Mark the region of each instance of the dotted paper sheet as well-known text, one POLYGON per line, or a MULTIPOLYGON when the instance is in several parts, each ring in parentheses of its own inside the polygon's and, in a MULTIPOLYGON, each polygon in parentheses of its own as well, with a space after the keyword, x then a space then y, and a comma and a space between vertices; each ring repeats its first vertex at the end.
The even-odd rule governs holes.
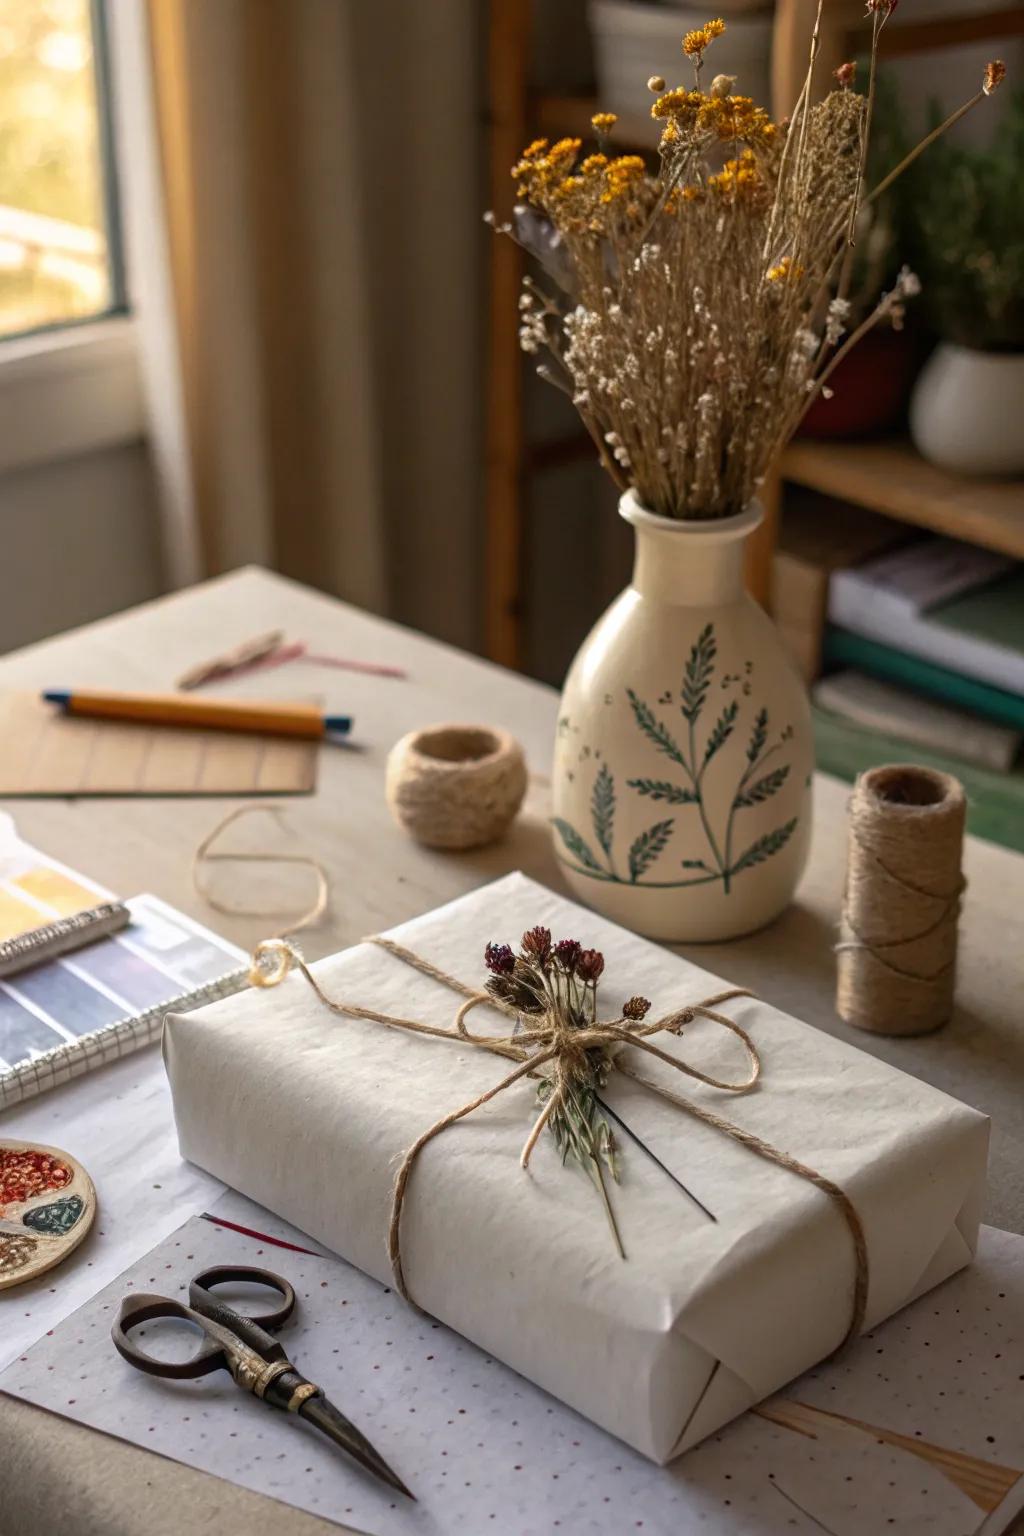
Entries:
POLYGON ((499 1532, 506 1536, 558 1532, 676 1536, 703 1528, 720 1536, 790 1536, 791 1532, 854 1536, 880 1532, 991 1536, 1007 1530, 1024 1497, 1024 1239, 983 1228, 979 1261, 861 1340, 847 1355, 822 1366, 665 1469, 656 1467, 364 1275, 320 1251, 301 1253, 277 1245, 283 1240, 315 1250, 316 1245, 241 1197, 228 1195, 214 1213, 259 1237, 194 1217, 0 1375, 0 1387, 48 1409, 374 1536, 499 1532), (367 1477, 308 1425, 245 1396, 222 1372, 196 1382, 162 1383, 135 1371, 116 1356, 108 1332, 121 1298, 129 1290, 182 1295, 193 1272, 216 1261, 260 1265, 287 1274, 299 1295, 296 1317, 281 1331, 288 1353, 369 1438, 418 1495, 413 1506, 367 1477))

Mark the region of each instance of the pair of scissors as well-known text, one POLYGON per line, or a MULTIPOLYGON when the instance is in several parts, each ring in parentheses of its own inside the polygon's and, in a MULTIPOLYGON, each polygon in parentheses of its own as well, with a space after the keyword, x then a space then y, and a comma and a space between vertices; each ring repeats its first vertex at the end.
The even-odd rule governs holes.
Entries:
POLYGON ((270 1405, 305 1418, 366 1469, 411 1499, 415 1497, 358 1429, 289 1360, 282 1345, 267 1331, 285 1323, 295 1310, 295 1290, 285 1278, 267 1270, 242 1266, 223 1266, 206 1269, 190 1280, 188 1306, 172 1298, 145 1293, 124 1298, 111 1332, 114 1345, 125 1360, 140 1371, 169 1380, 198 1378, 221 1368, 229 1371, 236 1384, 270 1405), (196 1326, 205 1337, 195 1354, 183 1361, 164 1360, 148 1353, 129 1337, 130 1332, 144 1323, 165 1318, 184 1320, 196 1326), (211 1294, 216 1286, 242 1283, 260 1286, 275 1292, 278 1304, 248 1316, 238 1312, 211 1294))

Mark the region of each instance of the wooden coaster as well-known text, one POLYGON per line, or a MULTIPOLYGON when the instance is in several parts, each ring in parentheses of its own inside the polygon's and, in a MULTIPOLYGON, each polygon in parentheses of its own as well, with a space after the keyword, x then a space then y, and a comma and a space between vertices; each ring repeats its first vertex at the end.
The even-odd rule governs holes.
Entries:
POLYGON ((89 1232, 95 1218, 97 1203, 95 1190, 89 1175, 73 1157, 58 1149, 38 1144, 0 1139, 0 1290, 31 1280, 63 1261, 89 1232))

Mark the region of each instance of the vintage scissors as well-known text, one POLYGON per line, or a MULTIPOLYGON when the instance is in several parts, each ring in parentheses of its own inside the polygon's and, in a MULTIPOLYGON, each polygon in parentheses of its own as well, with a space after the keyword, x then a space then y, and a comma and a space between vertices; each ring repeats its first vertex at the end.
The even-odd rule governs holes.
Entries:
POLYGON ((136 1368, 163 1379, 192 1379, 225 1368, 238 1385, 264 1402, 307 1419, 370 1472, 410 1498, 415 1497, 359 1430, 288 1359, 282 1345, 265 1330, 279 1327, 292 1315, 296 1301, 294 1289, 285 1278, 263 1269, 240 1266, 216 1266, 197 1274, 189 1284, 189 1305, 167 1297, 142 1293, 124 1298, 112 1330, 112 1339, 120 1355, 136 1368), (182 1319, 197 1326, 206 1337, 197 1352, 184 1361, 163 1360, 142 1350, 129 1336, 130 1331, 150 1321, 163 1318, 182 1319), (240 1314, 211 1293, 219 1284, 254 1284, 275 1292, 280 1304, 249 1315, 240 1314))

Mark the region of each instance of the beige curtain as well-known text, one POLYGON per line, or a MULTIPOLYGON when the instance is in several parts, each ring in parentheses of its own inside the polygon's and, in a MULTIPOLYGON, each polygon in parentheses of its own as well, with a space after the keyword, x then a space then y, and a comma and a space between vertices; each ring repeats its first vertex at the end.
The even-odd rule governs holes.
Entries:
POLYGON ((479 543, 479 273, 481 254, 479 8, 469 0, 149 0, 150 33, 192 470, 204 563, 210 574, 254 561, 465 645, 477 640, 476 568, 479 543))

